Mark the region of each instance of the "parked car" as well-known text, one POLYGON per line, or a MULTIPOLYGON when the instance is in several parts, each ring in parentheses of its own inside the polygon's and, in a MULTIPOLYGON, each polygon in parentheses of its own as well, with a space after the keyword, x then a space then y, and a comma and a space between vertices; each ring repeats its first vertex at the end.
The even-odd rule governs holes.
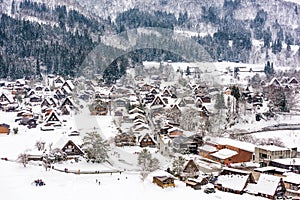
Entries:
POLYGON ((27 128, 31 129, 32 128, 36 128, 37 125, 35 124, 30 124, 32 125, 28 125, 27 128))
POLYGON ((215 188, 205 188, 204 191, 206 194, 213 193, 215 193, 215 191, 216 193, 215 188))

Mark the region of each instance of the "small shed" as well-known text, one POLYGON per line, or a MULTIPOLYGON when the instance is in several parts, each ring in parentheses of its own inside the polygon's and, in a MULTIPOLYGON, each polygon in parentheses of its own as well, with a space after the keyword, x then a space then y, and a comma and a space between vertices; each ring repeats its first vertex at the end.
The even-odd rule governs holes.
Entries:
POLYGON ((174 178, 169 176, 154 176, 153 179, 153 183, 155 183, 159 186, 163 188, 170 187, 175 187, 174 178))

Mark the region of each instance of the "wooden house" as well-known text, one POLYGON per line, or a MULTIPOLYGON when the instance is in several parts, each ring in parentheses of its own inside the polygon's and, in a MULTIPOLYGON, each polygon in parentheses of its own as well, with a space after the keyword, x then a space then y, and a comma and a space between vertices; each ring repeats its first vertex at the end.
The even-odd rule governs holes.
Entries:
POLYGON ((79 146, 75 144, 72 140, 68 140, 66 144, 62 147, 62 151, 66 153, 68 157, 69 156, 75 156, 84 155, 84 153, 79 146))
POLYGON ((67 97, 62 101, 61 106, 61 108, 67 105, 71 107, 69 108, 76 108, 76 106, 74 102, 68 97, 67 97))
POLYGON ((115 137, 114 142, 115 140, 115 145, 120 147, 125 146, 135 146, 136 144, 136 136, 133 134, 121 133, 123 134, 120 134, 116 136, 115 137))
POLYGON ((181 110, 177 104, 175 104, 171 106, 170 111, 172 113, 175 115, 179 115, 180 117, 181 113, 181 110))
POLYGON ((177 127, 170 126, 173 127, 168 129, 167 128, 167 132, 170 138, 173 138, 183 135, 183 130, 177 127))
POLYGON ((150 108, 151 107, 156 106, 160 106, 165 107, 166 106, 163 100, 160 96, 156 96, 151 104, 150 108))
POLYGON ((173 152, 186 153, 190 153, 197 154, 198 150, 198 146, 196 142, 195 142, 191 139, 183 135, 180 136, 176 137, 175 137, 172 142, 173 152))
POLYGON ((209 183, 207 179, 208 178, 202 177, 196 179, 192 178, 189 178, 186 180, 185 181, 187 187, 190 187, 196 190, 202 189, 201 188, 201 187, 209 183))
POLYGON ((197 178, 199 175, 199 169, 197 165, 194 160, 191 159, 187 161, 184 165, 182 173, 180 174, 180 178, 181 180, 185 180, 189 178, 197 178))
POLYGON ((10 125, 6 124, 0 124, 0 134, 9 134, 10 132, 10 125))
POLYGON ((58 88, 62 86, 65 81, 63 78, 64 77, 58 76, 54 78, 53 85, 55 88, 58 88))
POLYGON ((165 88, 162 92, 161 96, 164 97, 171 97, 172 95, 172 94, 168 88, 165 88))
POLYGON ((234 193, 239 194, 243 194, 246 187, 251 180, 250 174, 240 175, 242 174, 233 174, 229 175, 219 175, 215 183, 217 188, 222 191, 234 193))
POLYGON ((64 135, 54 144, 53 148, 55 149, 56 148, 61 150, 69 157, 77 156, 81 156, 85 154, 84 153, 82 149, 80 148, 79 144, 81 143, 80 141, 76 141, 76 138, 71 139, 69 136, 65 135, 64 135))
POLYGON ((271 199, 275 199, 279 197, 283 198, 283 196, 286 191, 286 190, 282 177, 275 176, 271 175, 264 174, 260 174, 260 176, 256 184, 249 183, 247 187, 245 189, 246 192, 253 195, 265 197, 271 199))
POLYGON ((156 88, 153 86, 148 84, 144 84, 140 87, 140 91, 143 92, 150 92, 152 88, 156 88))
POLYGON ((145 134, 141 136, 140 135, 139 142, 139 146, 143 148, 144 147, 154 147, 156 146, 156 142, 153 136, 152 136, 148 133, 145 134))
POLYGON ((154 176, 153 179, 153 183, 154 183, 163 188, 170 187, 175 187, 174 178, 169 176, 154 176))
POLYGON ((0 96, 0 103, 3 104, 10 104, 14 103, 14 100, 12 96, 8 94, 4 93, 3 92, 0 96))
POLYGON ((295 77, 293 77, 289 80, 288 84, 292 86, 296 86, 300 83, 299 82, 295 77))
POLYGON ((45 123, 61 123, 61 121, 57 113, 57 111, 56 113, 53 109, 51 112, 47 117, 45 121, 45 123))
POLYGON ((129 114, 139 113, 143 115, 145 114, 145 111, 137 107, 134 108, 128 111, 129 114))
POLYGON ((75 87, 72 81, 70 80, 68 80, 64 82, 62 86, 62 88, 66 88, 66 86, 69 90, 70 91, 72 92, 73 91, 75 87))
POLYGON ((285 195, 289 196, 300 197, 300 176, 299 174, 291 173, 287 173, 287 176, 283 178, 284 183, 286 188, 286 192, 285 195))

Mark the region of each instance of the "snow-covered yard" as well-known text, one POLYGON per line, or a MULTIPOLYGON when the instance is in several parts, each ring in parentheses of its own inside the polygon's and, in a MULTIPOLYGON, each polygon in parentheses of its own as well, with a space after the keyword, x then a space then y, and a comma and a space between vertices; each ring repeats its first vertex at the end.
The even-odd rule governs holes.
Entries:
MULTIPOLYGON (((265 199, 245 194, 243 196, 217 191, 213 194, 206 194, 201 190, 194 190, 185 186, 185 183, 175 180, 176 187, 163 189, 152 183, 152 177, 151 173, 143 183, 141 180, 139 174, 132 172, 128 172, 120 174, 93 174, 89 175, 65 173, 52 170, 46 172, 43 167, 29 165, 29 166, 25 168, 17 163, 0 160, 0 178, 1 196, 11 200, 28 199, 34 200, 39 199, 51 200, 56 199, 69 199, 76 200, 90 198, 102 198, 115 200, 119 199, 128 200, 138 200, 143 199, 147 200, 160 199, 172 199, 193 198, 197 197, 199 199, 220 199, 231 200, 246 199, 248 200, 265 199), (32 182, 37 179, 41 179, 45 182, 46 186, 35 186, 32 182), (100 184, 96 182, 96 180, 100 181, 100 184)), ((156 175, 160 173, 157 171, 156 175)))

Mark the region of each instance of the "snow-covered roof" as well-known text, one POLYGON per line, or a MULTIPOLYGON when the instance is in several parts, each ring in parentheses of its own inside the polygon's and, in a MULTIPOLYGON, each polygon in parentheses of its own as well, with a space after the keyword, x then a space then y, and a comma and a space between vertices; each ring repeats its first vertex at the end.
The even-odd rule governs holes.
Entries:
POLYGON ((269 151, 285 151, 290 149, 282 147, 281 147, 274 145, 260 145, 262 146, 257 146, 257 148, 258 148, 269 151))
POLYGON ((214 152, 218 150, 216 147, 209 145, 206 144, 198 148, 201 150, 208 152, 214 152))
POLYGON ((238 152, 228 149, 224 148, 226 149, 222 149, 210 155, 212 155, 212 156, 220 159, 224 159, 229 158, 233 156, 238 154, 238 152))
POLYGON ((242 191, 246 185, 247 181, 249 177, 249 175, 236 175, 232 174, 234 175, 220 175, 217 180, 217 184, 221 184, 222 186, 222 187, 238 191, 242 191))
POLYGON ((282 173, 289 171, 289 170, 276 167, 270 166, 266 166, 268 167, 264 167, 253 169, 256 171, 260 172, 275 171, 282 173))
POLYGON ((250 184, 250 182, 246 188, 246 191, 253 194, 257 194, 259 193, 273 196, 274 195, 280 181, 281 177, 265 174, 261 174, 257 183, 258 184, 250 184))
POLYGON ((283 174, 287 176, 283 178, 283 181, 286 182, 300 185, 300 176, 299 174, 291 173, 285 173, 287 174, 283 174))
POLYGON ((62 138, 58 138, 60 139, 55 143, 54 144, 52 148, 54 149, 57 148, 61 149, 65 146, 63 145, 66 145, 68 141, 72 141, 79 149, 78 145, 81 145, 82 144, 82 140, 81 140, 77 137, 72 137, 72 138, 65 134, 60 137, 62 138))
POLYGON ((67 80, 66 82, 65 80, 66 84, 68 84, 71 90, 73 90, 75 87, 72 81, 71 80, 67 80))
POLYGON ((274 162, 285 165, 300 165, 300 158, 286 158, 282 159, 275 159, 271 161, 274 162))
POLYGON ((213 142, 217 144, 228 145, 239 148, 246 151, 250 152, 254 152, 255 150, 255 145, 247 142, 243 142, 235 140, 228 138, 212 137, 206 137, 206 139, 209 139, 209 142, 213 142))

